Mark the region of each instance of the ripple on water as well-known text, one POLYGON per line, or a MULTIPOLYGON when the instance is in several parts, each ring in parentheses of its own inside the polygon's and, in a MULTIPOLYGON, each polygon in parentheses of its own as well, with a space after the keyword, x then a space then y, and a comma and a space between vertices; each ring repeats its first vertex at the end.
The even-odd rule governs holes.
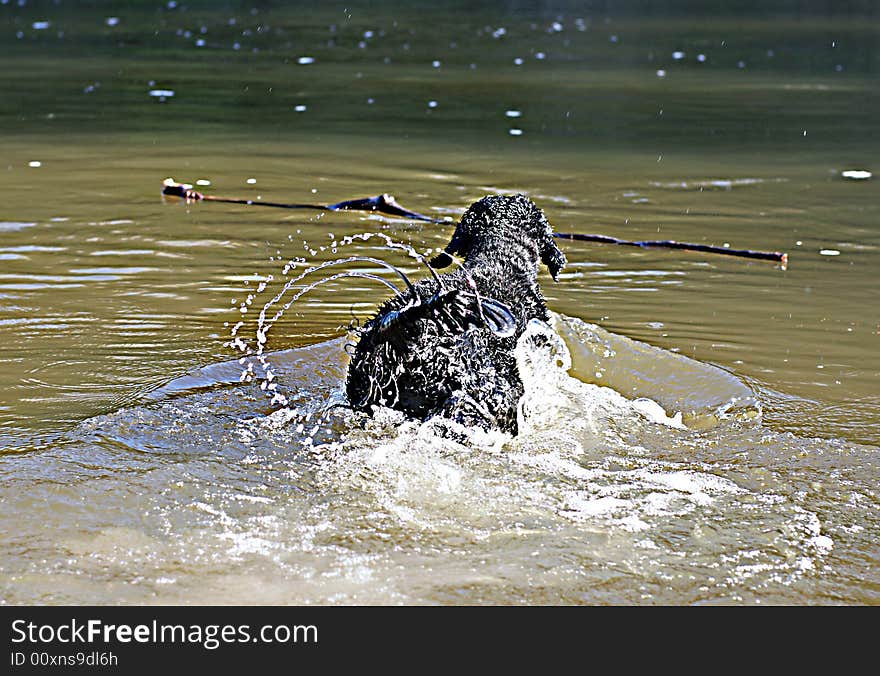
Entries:
POLYGON ((90 252, 89 255, 98 257, 105 256, 124 256, 147 255, 152 255, 156 253, 153 249, 130 249, 128 250, 99 250, 90 252))
POLYGON ((163 246, 175 248, 207 247, 209 248, 214 247, 223 248, 236 247, 240 244, 226 240, 201 239, 197 240, 182 240, 157 240, 156 244, 163 246))
POLYGON ((722 178, 720 179, 699 179, 664 182, 651 181, 650 186, 658 188, 672 190, 698 190, 702 191, 707 190, 731 190, 736 188, 747 187, 768 183, 788 182, 788 178, 722 178))
POLYGON ((18 245, 20 246, 4 247, 0 248, 0 251, 5 252, 20 252, 24 253, 41 252, 52 252, 65 251, 66 247, 41 246, 37 245, 18 245))
POLYGON ((0 221, 0 232, 12 232, 35 226, 38 224, 33 222, 0 221))
POLYGON ((149 267, 138 267, 132 266, 130 267, 103 267, 81 268, 71 268, 69 272, 79 275, 99 276, 108 275, 128 275, 141 274, 145 272, 157 271, 157 268, 149 267))

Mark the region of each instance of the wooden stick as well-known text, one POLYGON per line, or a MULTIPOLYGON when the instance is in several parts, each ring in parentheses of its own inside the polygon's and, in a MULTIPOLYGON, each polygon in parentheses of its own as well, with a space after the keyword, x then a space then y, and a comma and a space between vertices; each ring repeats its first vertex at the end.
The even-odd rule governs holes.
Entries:
POLYGON ((604 243, 645 248, 666 248, 711 253, 748 258, 775 261, 786 267, 788 262, 788 254, 780 252, 769 252, 744 249, 735 249, 711 245, 681 242, 673 240, 657 240, 631 241, 603 235, 574 233, 554 233, 554 236, 560 239, 604 243))
POLYGON ((163 184, 162 195, 175 197, 190 201, 209 201, 226 203, 287 209, 303 209, 323 211, 340 211, 351 210, 377 212, 433 223, 444 224, 449 222, 445 219, 438 219, 411 211, 400 205, 392 195, 385 193, 378 196, 348 200, 329 205, 298 203, 280 203, 258 200, 223 197, 203 194, 184 184, 177 183, 170 179, 166 179, 163 184))
MULTIPOLYGON (((288 209, 306 209, 324 211, 339 211, 350 210, 378 212, 436 224, 448 224, 451 220, 435 218, 408 210, 398 203, 392 195, 385 193, 377 196, 343 201, 330 205, 304 204, 298 203, 288 204, 206 195, 194 190, 189 186, 166 179, 163 184, 162 195, 176 197, 189 201, 208 201, 288 209)), ((693 251, 772 261, 780 263, 783 269, 787 269, 788 253, 758 251, 665 240, 630 241, 604 235, 573 233, 554 233, 554 237, 568 240, 603 243, 644 248, 663 248, 693 251)))

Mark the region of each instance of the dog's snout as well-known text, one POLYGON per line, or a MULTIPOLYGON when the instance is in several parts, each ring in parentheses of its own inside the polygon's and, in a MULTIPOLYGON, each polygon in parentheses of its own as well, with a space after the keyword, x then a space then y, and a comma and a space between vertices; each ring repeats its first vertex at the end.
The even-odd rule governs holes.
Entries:
POLYGON ((454 258, 450 254, 444 251, 430 259, 429 264, 432 268, 441 269, 448 267, 453 264, 454 258))

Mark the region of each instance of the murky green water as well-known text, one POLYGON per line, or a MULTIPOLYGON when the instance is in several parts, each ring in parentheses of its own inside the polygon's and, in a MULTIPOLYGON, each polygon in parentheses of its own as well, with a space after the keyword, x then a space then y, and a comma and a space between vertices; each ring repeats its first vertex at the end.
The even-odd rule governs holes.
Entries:
POLYGON ((0 172, 0 505, 0 599, 12 603, 874 603, 880 596, 877 568, 880 338, 878 182, 843 180, 842 170, 877 168, 877 17, 813 14, 696 15, 631 9, 624 14, 573 4, 498 4, 475 13, 464 6, 323 5, 319 10, 260 3, 98 3, 85 9, 66 3, 0 4, 0 172), (559 230, 789 251, 790 267, 698 254, 564 242, 570 264, 557 285, 542 277, 570 372, 533 346, 521 348, 529 395, 521 438, 476 440, 467 448, 390 417, 367 421, 339 410, 313 430, 323 406, 338 399, 345 361, 339 336, 383 298, 381 288, 354 279, 320 287, 287 310, 269 332, 268 359, 292 405, 275 411, 257 385, 238 385, 238 352, 224 345, 233 327, 254 348, 258 313, 284 286, 284 265, 299 256, 312 263, 347 255, 378 255, 419 275, 418 264, 374 239, 331 249, 346 236, 378 231, 422 250, 445 245, 451 228, 369 216, 162 202, 161 181, 169 175, 215 194, 275 201, 328 202, 391 191, 412 210, 455 217, 486 192, 527 192, 559 230), (684 429, 665 418, 681 412, 684 429))

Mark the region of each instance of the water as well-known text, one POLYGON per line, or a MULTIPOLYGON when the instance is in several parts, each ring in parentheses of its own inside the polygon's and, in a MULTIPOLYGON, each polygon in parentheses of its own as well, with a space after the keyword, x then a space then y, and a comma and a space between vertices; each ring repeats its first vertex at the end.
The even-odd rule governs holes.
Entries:
MULTIPOLYGON (((876 17, 837 15, 727 16, 621 13, 572 5, 496 5, 475 14, 450 8, 336 6, 308 9, 192 3, 185 9, 147 2, 84 10, 47 3, 1 6, 3 200, 0 216, 0 599, 21 603, 877 603, 878 456, 880 409, 876 272, 880 259, 876 180, 845 180, 841 171, 876 169, 876 17), (548 350, 523 342, 520 357, 528 392, 520 438, 477 435, 465 446, 388 413, 369 420, 340 408, 347 331, 392 291, 368 279, 340 279, 311 289, 273 322, 263 354, 289 407, 274 407, 259 378, 244 384, 231 331, 256 349, 260 311, 307 266, 349 256, 380 258, 421 279, 425 267, 381 238, 343 240, 374 231, 423 253, 444 247, 452 228, 366 214, 290 212, 216 204, 163 202, 158 193, 168 175, 214 194, 278 201, 331 203, 390 191, 410 210, 454 218, 486 192, 527 192, 559 231, 594 232, 632 239, 669 239, 790 252, 790 267, 699 254, 562 242, 570 263, 556 284, 544 273, 540 281, 555 315, 548 350)), ((398 284, 386 269, 355 266, 398 284)), ((290 296, 266 309, 270 320, 290 296)))

